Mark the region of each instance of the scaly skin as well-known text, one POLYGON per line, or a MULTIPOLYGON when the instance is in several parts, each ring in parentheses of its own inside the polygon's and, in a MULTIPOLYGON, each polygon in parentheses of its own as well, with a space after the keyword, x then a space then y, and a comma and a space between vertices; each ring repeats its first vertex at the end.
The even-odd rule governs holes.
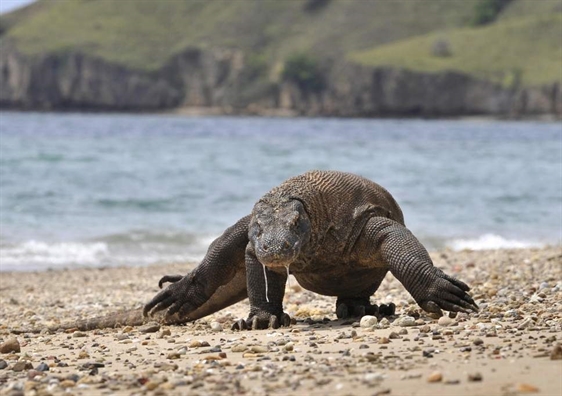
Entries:
MULTIPOLYGON (((440 315, 443 309, 455 312, 477 311, 478 307, 467 293, 469 287, 461 281, 447 275, 434 266, 426 250, 405 226, 401 209, 391 195, 382 187, 362 177, 347 173, 331 171, 312 171, 287 180, 262 197, 255 205, 251 215, 247 216, 230 228, 213 243, 200 266, 184 277, 163 277, 176 282, 155 296, 143 309, 147 316, 166 309, 166 317, 177 314, 186 321, 194 319, 193 314, 200 305, 213 298, 213 293, 218 286, 231 284, 235 276, 246 276, 246 288, 251 308, 247 319, 236 322, 233 327, 239 329, 256 329, 289 325, 290 319, 283 311, 282 304, 288 267, 301 286, 319 294, 337 296, 336 309, 338 317, 361 316, 367 313, 394 315, 394 305, 372 306, 369 301, 389 270, 400 281, 423 309, 440 315)), ((216 304, 217 310, 227 307, 216 304)))
POLYGON ((195 320, 220 310, 249 297, 251 309, 248 318, 237 321, 232 328, 239 329, 258 329, 290 325, 290 319, 282 307, 288 268, 302 287, 317 293, 336 297, 336 315, 341 318, 369 314, 394 315, 394 305, 370 305, 370 298, 377 290, 388 271, 396 277, 425 311, 441 314, 442 309, 455 312, 477 311, 478 307, 467 293, 469 287, 461 281, 447 275, 434 266, 425 248, 405 226, 401 209, 388 191, 377 184, 357 175, 332 171, 312 171, 289 179, 263 196, 256 204, 251 214, 239 220, 211 244, 205 257, 197 267, 186 275, 166 275, 158 282, 161 288, 166 281, 172 283, 156 295, 144 308, 142 313, 138 310, 77 322, 72 322, 50 330, 75 328, 85 330, 123 325, 138 325, 160 311, 160 320, 166 323, 181 323, 195 320))

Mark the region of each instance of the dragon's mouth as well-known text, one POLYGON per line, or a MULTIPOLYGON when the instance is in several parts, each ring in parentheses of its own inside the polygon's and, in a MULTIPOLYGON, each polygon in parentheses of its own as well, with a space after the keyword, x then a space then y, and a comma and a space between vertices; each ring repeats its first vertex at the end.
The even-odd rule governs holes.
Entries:
POLYGON ((261 263, 266 266, 272 268, 287 267, 293 263, 300 253, 301 244, 299 240, 292 243, 286 241, 282 243, 277 243, 269 245, 258 242, 255 250, 256 256, 261 263), (268 246, 280 246, 276 248, 272 248, 268 246))

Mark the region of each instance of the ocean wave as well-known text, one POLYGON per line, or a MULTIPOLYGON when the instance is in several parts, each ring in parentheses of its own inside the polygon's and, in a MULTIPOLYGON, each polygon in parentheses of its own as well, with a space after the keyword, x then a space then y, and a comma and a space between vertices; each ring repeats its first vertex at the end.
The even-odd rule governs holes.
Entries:
POLYGON ((39 241, 32 240, 17 244, 4 244, 0 248, 0 269, 3 271, 9 270, 30 269, 36 269, 66 266, 71 264, 83 266, 89 266, 96 265, 106 260, 108 256, 109 252, 108 246, 103 242, 86 243, 68 242, 50 243, 39 241))
POLYGON ((508 239, 496 234, 484 234, 477 238, 471 239, 456 239, 448 243, 446 245, 454 250, 480 250, 503 249, 519 249, 544 246, 544 244, 537 242, 512 239, 508 239))
POLYGON ((202 258, 214 237, 177 232, 161 232, 133 231, 129 233, 114 234, 98 238, 81 241, 59 242, 51 242, 32 240, 16 243, 0 240, 0 271, 14 271, 43 270, 59 268, 118 266, 135 266, 169 262, 196 262, 202 258))

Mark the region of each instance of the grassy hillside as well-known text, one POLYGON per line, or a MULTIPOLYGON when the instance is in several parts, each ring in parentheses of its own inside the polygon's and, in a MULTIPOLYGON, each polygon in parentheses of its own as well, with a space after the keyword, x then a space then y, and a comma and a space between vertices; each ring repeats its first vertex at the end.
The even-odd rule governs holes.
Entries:
POLYGON ((261 53, 271 60, 281 60, 292 53, 306 51, 321 56, 329 54, 342 54, 430 32, 436 28, 452 28, 464 25, 470 17, 472 5, 465 0, 430 1, 424 0, 365 1, 335 0, 323 1, 324 5, 312 11, 306 11, 306 4, 311 0, 158 0, 138 0, 132 1, 110 0, 40 0, 30 8, 37 10, 12 19, 6 36, 16 40, 19 48, 28 54, 76 49, 136 68, 153 69, 162 65, 171 56, 188 46, 209 47, 232 47, 261 53))
POLYGON ((473 19, 476 3, 483 0, 186 0, 39 0, 28 8, 0 17, 0 38, 14 40, 21 51, 28 54, 77 50, 131 67, 146 70, 156 70, 175 54, 190 46, 205 48, 237 48, 257 55, 271 65, 279 65, 295 54, 306 53, 318 58, 326 56, 344 57, 363 64, 395 66, 424 71, 458 70, 507 84, 521 83, 531 85, 560 80, 562 20, 562 0, 512 0, 492 24, 475 28, 468 27, 473 19), (437 39, 447 41, 451 54, 447 57, 431 56, 431 48, 437 39))
POLYGON ((491 25, 479 28, 465 28, 438 32, 379 47, 366 51, 353 53, 349 58, 363 64, 377 66, 396 66, 408 69, 431 72, 450 70, 460 71, 510 86, 518 84, 527 85, 538 85, 556 81, 562 81, 562 13, 501 20, 491 25), (436 56, 432 54, 432 47, 439 41, 448 43, 450 56, 436 56))

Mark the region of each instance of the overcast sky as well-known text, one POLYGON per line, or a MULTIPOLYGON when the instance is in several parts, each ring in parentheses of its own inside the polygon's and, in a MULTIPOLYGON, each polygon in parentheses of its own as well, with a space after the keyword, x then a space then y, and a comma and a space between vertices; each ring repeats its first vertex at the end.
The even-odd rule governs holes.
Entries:
POLYGON ((35 0, 0 0, 0 13, 4 13, 10 11, 14 9, 33 2, 35 0))

